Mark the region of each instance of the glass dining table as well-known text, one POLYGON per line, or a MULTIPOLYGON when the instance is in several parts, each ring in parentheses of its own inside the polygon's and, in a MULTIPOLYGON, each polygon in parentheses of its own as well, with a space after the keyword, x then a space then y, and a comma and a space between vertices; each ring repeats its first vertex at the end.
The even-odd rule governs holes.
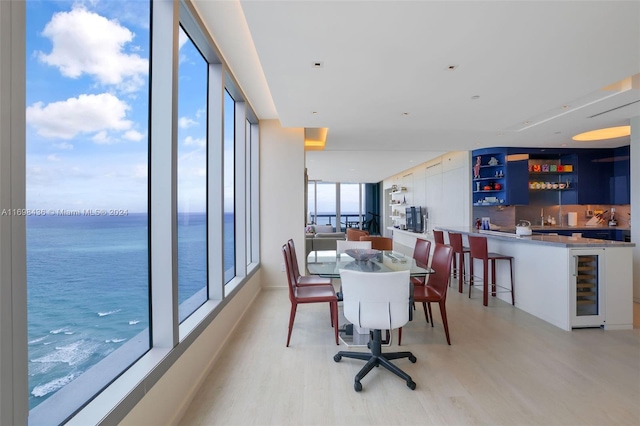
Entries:
MULTIPOLYGON (((423 268, 417 265, 414 258, 395 251, 383 251, 370 261, 357 261, 343 252, 338 256, 335 251, 312 251, 307 257, 307 269, 310 274, 333 279, 340 279, 340 269, 346 269, 374 273, 410 270, 410 277, 425 277, 434 271, 430 268, 423 268)), ((347 346, 366 346, 369 341, 369 330, 360 330, 350 324, 341 327, 339 335, 341 341, 347 346)), ((391 344, 391 333, 387 331, 387 337, 383 343, 386 347, 391 344)), ((338 291, 338 300, 343 299, 338 291)))
POLYGON ((351 257, 343 253, 338 256, 335 251, 312 251, 307 257, 307 268, 310 274, 328 278, 340 279, 340 269, 346 269, 372 273, 410 270, 410 277, 424 277, 433 272, 430 268, 423 268, 417 265, 415 260, 411 257, 395 251, 383 251, 376 257, 369 261, 357 261, 351 257))

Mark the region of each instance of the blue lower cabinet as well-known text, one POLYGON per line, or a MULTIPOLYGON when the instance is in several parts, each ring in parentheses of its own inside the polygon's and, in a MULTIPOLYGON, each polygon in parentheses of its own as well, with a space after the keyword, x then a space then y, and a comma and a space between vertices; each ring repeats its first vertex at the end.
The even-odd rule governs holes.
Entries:
POLYGON ((584 238, 600 239, 607 240, 616 240, 616 230, 602 229, 592 230, 581 231, 584 238))
POLYGON ((588 230, 578 229, 572 230, 547 228, 549 229, 541 229, 533 231, 538 234, 548 234, 552 233, 565 236, 571 236, 575 233, 581 233, 583 238, 599 239, 606 240, 624 241, 624 236, 630 231, 613 229, 598 229, 588 230))

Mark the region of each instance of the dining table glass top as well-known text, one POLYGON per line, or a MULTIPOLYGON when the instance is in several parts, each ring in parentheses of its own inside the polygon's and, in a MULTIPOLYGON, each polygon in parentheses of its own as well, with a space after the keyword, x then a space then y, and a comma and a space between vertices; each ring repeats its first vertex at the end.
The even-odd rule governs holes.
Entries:
POLYGON ((307 268, 310 274, 328 278, 340 278, 340 269, 354 270, 364 272, 388 272, 410 270, 410 277, 423 277, 433 272, 431 268, 423 268, 417 265, 415 260, 411 257, 395 251, 383 251, 376 257, 368 261, 357 261, 351 257, 344 253, 337 256, 335 251, 312 251, 307 258, 307 268))

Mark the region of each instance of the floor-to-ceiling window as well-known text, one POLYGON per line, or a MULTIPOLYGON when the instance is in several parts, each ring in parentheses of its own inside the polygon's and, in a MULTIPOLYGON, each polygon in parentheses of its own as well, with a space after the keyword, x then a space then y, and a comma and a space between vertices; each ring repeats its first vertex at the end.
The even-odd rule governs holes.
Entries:
POLYGON ((344 232, 348 228, 360 228, 362 225, 362 210, 363 206, 362 201, 362 184, 356 183, 340 183, 340 213, 341 227, 344 232))
POLYGON ((149 33, 150 1, 94 3, 26 1, 26 216, 29 404, 35 419, 53 421, 71 413, 149 349, 148 197, 147 171, 148 167, 149 33), (70 386, 82 386, 82 397, 59 397, 58 391, 70 386), (102 371, 90 380, 83 377, 93 369, 102 371), (46 407, 39 405, 50 400, 46 407))
POLYGON ((0 370, 6 372, 0 385, 0 419, 21 419, 29 407, 29 424, 60 424, 86 406, 117 422, 125 409, 136 402, 203 330, 201 323, 213 319, 225 305, 217 302, 235 293, 224 293, 224 270, 232 270, 235 290, 259 263, 258 121, 233 78, 225 79, 231 72, 217 56, 210 37, 199 25, 187 3, 138 1, 132 2, 76 2, 72 1, 2 2, 0 8, 2 47, 0 51, 2 106, 0 145, 3 154, 15 148, 26 149, 26 165, 19 161, 0 161, 0 195, 19 193, 26 187, 26 203, 19 202, 2 217, 3 243, 0 251, 2 316, 0 370), (222 217, 232 212, 233 254, 222 256, 227 242, 214 236, 228 233, 222 217), (7 119, 5 105, 26 105, 7 119), (19 47, 27 61, 14 60, 16 51, 5 47, 19 47), (7 12, 18 17, 7 26, 7 12), (223 140, 223 134, 232 135, 229 147, 223 140), (24 300, 15 290, 26 289, 24 300), (16 272, 5 275, 9 264, 16 272), (24 78, 26 91, 12 89, 21 87, 24 78), (9 62, 12 73, 4 73, 9 62), (231 155, 223 162, 228 147, 231 155), (126 408, 113 410, 120 403, 126 408))
POLYGON ((316 181, 309 181, 307 184, 307 216, 306 220, 307 224, 317 224, 317 212, 316 205, 317 207, 316 196, 316 181))
POLYGON ((344 231, 347 227, 358 228, 362 228, 365 224, 366 215, 365 192, 365 184, 359 183, 337 183, 314 181, 309 181, 307 185, 307 221, 309 224, 322 225, 330 225, 334 227, 337 232, 344 231))
POLYGON ((181 322, 207 300, 207 219, 206 215, 207 193, 207 106, 208 64, 188 34, 180 26, 179 51, 178 97, 177 184, 178 285, 179 307, 179 315, 181 322))

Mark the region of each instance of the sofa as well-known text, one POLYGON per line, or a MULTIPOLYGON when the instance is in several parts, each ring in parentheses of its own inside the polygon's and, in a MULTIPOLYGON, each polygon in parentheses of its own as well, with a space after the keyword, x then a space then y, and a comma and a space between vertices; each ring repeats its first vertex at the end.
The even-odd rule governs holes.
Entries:
POLYGON ((336 250, 336 240, 346 240, 346 234, 343 232, 333 232, 333 227, 328 225, 327 226, 321 225, 316 225, 312 227, 315 233, 307 233, 305 244, 305 250, 307 257, 312 251, 329 250, 336 250))

